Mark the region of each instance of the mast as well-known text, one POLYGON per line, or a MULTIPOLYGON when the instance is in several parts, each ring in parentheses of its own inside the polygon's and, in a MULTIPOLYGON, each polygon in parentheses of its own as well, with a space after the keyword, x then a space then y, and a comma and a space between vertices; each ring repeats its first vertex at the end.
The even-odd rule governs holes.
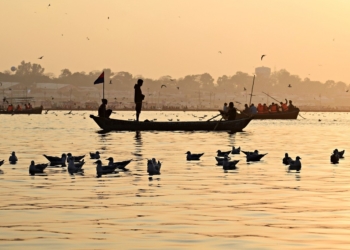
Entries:
POLYGON ((253 81, 252 88, 251 91, 250 98, 249 107, 251 105, 252 95, 254 86, 255 76, 254 74, 253 81))

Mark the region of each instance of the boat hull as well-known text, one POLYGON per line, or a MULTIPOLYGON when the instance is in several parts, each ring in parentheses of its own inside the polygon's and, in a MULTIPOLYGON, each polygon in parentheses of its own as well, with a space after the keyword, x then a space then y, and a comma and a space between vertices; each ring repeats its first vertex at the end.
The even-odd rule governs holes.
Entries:
POLYGON ((43 109, 43 107, 37 107, 30 109, 26 109, 19 111, 10 111, 2 110, 1 109, 0 114, 6 114, 13 115, 24 114, 28 115, 33 114, 41 114, 43 109))
MULTIPOLYGON (((257 114, 253 115, 253 119, 297 119, 299 113, 299 109, 294 110, 296 111, 280 112, 275 113, 257 114)), ((237 114, 237 119, 245 117, 247 115, 241 114, 237 114)))
POLYGON ((252 118, 246 118, 229 121, 200 121, 166 122, 144 122, 128 121, 115 119, 103 118, 92 115, 89 116, 96 122, 101 129, 108 131, 173 131, 223 131, 240 132, 248 125, 252 118))

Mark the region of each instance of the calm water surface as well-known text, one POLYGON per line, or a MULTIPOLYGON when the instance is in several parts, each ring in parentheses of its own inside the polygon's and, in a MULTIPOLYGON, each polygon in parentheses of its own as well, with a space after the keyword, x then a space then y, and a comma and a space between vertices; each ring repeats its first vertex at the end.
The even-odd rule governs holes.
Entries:
MULTIPOLYGON (((350 249, 350 243, 350 163, 350 113, 301 113, 306 118, 290 121, 263 121, 253 120, 242 133, 230 134, 225 132, 131 132, 100 134, 98 126, 87 116, 92 112, 75 112, 71 115, 57 111, 46 114, 14 116, 1 115, 1 130, 0 159, 7 159, 14 150, 20 161, 14 166, 7 162, 1 167, 0 182, 1 204, 0 249, 114 249, 118 246, 122 249, 313 249, 350 249), (29 176, 28 169, 31 159, 40 164, 48 161, 41 154, 57 156, 70 152, 77 155, 86 154, 85 175, 70 176, 64 168, 47 167, 43 176, 29 176), (215 156, 217 150, 230 150, 232 146, 239 146, 244 150, 251 151, 257 149, 262 153, 268 153, 261 162, 247 164, 243 154, 231 158, 240 160, 238 170, 226 172, 216 165, 215 156), (94 160, 89 159, 88 152, 100 151, 103 161, 111 156, 117 161, 132 159, 128 172, 96 178, 94 160), (288 173, 281 161, 286 151, 294 158, 298 155, 302 158, 302 169, 300 173, 288 173), (147 171, 147 158, 153 157, 162 162, 161 175, 150 180, 147 171), (346 150, 345 157, 337 166, 329 163, 331 153, 335 148, 346 150), (187 162, 185 153, 189 150, 194 153, 206 153, 198 162, 187 162)), ((142 112, 141 119, 176 120, 197 120, 206 114, 205 120, 217 114, 216 112, 159 112, 142 112)), ((134 119, 134 112, 118 112, 112 117, 126 119, 134 119)))

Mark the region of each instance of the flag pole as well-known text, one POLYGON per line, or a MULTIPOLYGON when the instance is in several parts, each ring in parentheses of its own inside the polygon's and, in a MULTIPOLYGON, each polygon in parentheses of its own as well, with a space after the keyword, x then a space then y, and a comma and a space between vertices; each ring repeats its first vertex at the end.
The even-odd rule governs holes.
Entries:
POLYGON ((105 81, 103 81, 103 100, 104 98, 104 89, 105 81))

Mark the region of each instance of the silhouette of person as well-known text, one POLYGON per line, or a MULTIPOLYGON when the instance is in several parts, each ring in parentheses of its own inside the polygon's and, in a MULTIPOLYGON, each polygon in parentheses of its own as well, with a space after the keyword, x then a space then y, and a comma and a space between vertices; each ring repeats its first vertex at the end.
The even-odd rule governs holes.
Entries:
POLYGON ((227 111, 228 118, 226 119, 231 120, 235 120, 236 118, 236 114, 237 112, 235 107, 234 109, 234 103, 232 102, 230 102, 228 108, 228 113, 227 111))
POLYGON ((292 104, 292 100, 289 100, 289 103, 288 110, 291 111, 295 110, 297 108, 292 104))
POLYGON ((145 96, 142 94, 141 87, 143 85, 143 81, 142 79, 138 79, 137 84, 135 84, 134 88, 135 90, 134 101, 136 105, 135 107, 136 113, 136 121, 139 121, 139 116, 141 112, 142 106, 142 101, 143 101, 145 96))
POLYGON ((102 99, 102 103, 99 108, 98 111, 98 116, 101 117, 109 118, 112 112, 112 110, 110 109, 106 110, 106 106, 108 102, 107 99, 102 99))

